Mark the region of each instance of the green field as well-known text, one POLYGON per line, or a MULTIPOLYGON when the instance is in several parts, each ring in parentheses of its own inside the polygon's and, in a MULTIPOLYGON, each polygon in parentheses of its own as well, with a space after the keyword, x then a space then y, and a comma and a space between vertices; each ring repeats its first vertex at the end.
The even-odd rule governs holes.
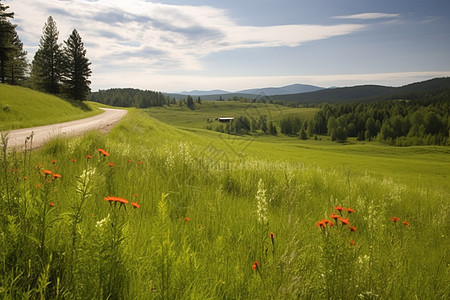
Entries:
POLYGON ((205 103, 193 112, 176 106, 142 110, 132 109, 112 131, 105 135, 94 132, 81 137, 69 139, 58 138, 36 152, 2 154, 0 161, 1 210, 0 215, 0 297, 8 299, 44 298, 49 299, 385 299, 448 299, 450 295, 449 190, 450 159, 448 147, 418 147, 396 148, 374 143, 366 144, 353 141, 347 144, 332 143, 324 136, 304 141, 282 135, 270 136, 259 133, 243 136, 229 135, 205 129, 208 119, 239 114, 249 116, 270 115, 274 121, 286 114, 299 114, 311 118, 315 111, 257 104, 251 107, 241 103, 205 103), (334 210, 340 206, 352 208, 354 212, 334 210), (45 175, 44 170, 59 174, 62 178, 45 175), (330 213, 337 213, 342 220, 333 220, 330 213), (105 149, 110 155, 105 157, 97 148, 105 149), (323 218, 333 223, 321 227, 323 218))
POLYGON ((72 104, 55 96, 37 92, 30 89, 16 86, 12 86, 4 84, 0 84, 0 131, 45 125, 69 121, 92 116, 103 112, 95 108, 96 104, 82 104, 76 102, 72 104))

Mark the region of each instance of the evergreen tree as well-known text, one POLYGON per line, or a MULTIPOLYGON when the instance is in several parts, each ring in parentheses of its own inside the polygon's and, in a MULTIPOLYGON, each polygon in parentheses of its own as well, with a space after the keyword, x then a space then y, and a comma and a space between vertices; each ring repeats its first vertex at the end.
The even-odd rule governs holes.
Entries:
POLYGON ((14 47, 12 43, 15 31, 15 26, 8 20, 14 17, 14 12, 7 12, 10 6, 6 6, 0 3, 0 74, 1 82, 5 83, 7 61, 11 58, 11 54, 14 50, 14 47))
MULTIPOLYGON (((64 70, 62 80, 64 84, 64 89, 70 99, 77 100, 85 100, 90 91, 90 87, 89 86, 91 82, 88 79, 92 73, 89 66, 91 64, 86 56, 86 50, 84 49, 84 45, 78 32, 74 29, 65 44, 64 51, 64 70)), ((142 98, 140 94, 134 101, 138 103, 137 107, 141 107, 142 98)))
POLYGON ((195 108, 195 106, 193 98, 189 95, 188 94, 187 101, 187 107, 192 110, 196 109, 195 108))
POLYGON ((27 52, 23 50, 23 45, 16 31, 14 33, 12 41, 13 49, 11 52, 11 56, 8 60, 6 64, 5 75, 7 83, 14 84, 18 84, 25 79, 27 74, 28 68, 28 61, 26 57, 27 52))
POLYGON ((63 55, 60 44, 58 44, 58 37, 59 33, 57 30, 56 23, 50 15, 44 27, 40 42, 39 48, 34 57, 32 64, 31 78, 34 88, 53 94, 57 94, 60 92, 61 76, 63 69, 62 63, 63 61, 63 55))

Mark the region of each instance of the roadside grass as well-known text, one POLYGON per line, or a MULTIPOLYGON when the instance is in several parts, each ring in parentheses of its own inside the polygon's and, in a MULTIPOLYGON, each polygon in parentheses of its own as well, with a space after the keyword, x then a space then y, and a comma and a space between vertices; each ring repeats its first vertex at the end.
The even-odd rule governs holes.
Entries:
MULTIPOLYGON (((260 142, 242 136, 231 142, 218 133, 200 129, 193 131, 177 128, 147 116, 146 112, 133 109, 108 135, 92 132, 82 137, 55 139, 38 151, 22 153, 2 153, 0 160, 0 185, 2 192, 0 218, 0 294, 2 298, 91 299, 290 299, 297 298, 334 299, 449 299, 449 254, 450 210, 448 182, 409 182, 406 178, 415 174, 406 172, 404 182, 383 173, 359 172, 295 159, 296 143, 293 147, 287 138, 280 138, 284 143, 276 142, 277 137, 262 137, 260 142), (107 196, 119 197, 138 204, 138 209, 107 196), (260 149, 273 146, 271 154, 260 149), (340 215, 336 221, 330 216, 331 212, 340 215), (318 224, 323 219, 329 220, 324 227, 318 224), (54 172, 63 176, 53 179, 54 172), (394 216, 400 218, 400 222, 391 220, 394 216), (350 230, 349 225, 355 226, 356 232, 350 230), (45 176, 44 169, 53 173, 45 176)), ((337 157, 345 152, 324 141, 321 150, 308 149, 325 160, 327 149, 337 157)), ((363 157, 364 150, 357 145, 348 156, 363 157)), ((374 146, 382 154, 369 158, 376 162, 390 152, 374 146)), ((424 172, 423 178, 433 178, 433 172, 424 172)), ((300 145, 313 147, 312 140, 300 145)), ((416 153, 419 167, 421 154, 416 153)))
POLYGON ((72 104, 55 96, 35 91, 27 88, 2 84, 0 84, 0 131, 45 125, 69 121, 93 116, 102 112, 90 103, 84 102, 82 106, 78 103, 72 104))

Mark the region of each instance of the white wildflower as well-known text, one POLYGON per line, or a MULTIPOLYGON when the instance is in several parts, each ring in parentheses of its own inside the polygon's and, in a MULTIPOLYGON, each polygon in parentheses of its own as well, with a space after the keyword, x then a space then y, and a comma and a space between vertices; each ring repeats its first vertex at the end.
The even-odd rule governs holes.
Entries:
POLYGON ((96 222, 96 227, 98 228, 102 228, 102 227, 110 222, 110 214, 108 214, 106 218, 105 216, 105 218, 101 220, 96 222))
POLYGON ((257 208, 258 222, 262 224, 267 224, 268 220, 267 219, 267 206, 266 191, 264 188, 264 184, 261 178, 258 183, 258 190, 256 194, 257 206, 257 208))

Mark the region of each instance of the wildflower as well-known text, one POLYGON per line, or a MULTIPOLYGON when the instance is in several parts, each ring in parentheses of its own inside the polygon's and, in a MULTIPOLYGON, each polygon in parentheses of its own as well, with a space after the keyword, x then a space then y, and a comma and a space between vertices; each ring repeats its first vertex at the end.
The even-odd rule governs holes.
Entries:
POLYGON ((131 202, 131 205, 135 208, 140 208, 140 205, 139 204, 135 202, 131 202))
POLYGON ((257 269, 259 265, 257 261, 256 260, 252 266, 252 270, 256 270, 257 269))
POLYGON ((355 232, 356 232, 356 228, 353 226, 351 226, 349 227, 350 231, 355 232))
POLYGON ((138 194, 134 194, 134 197, 138 197, 138 194))
POLYGON ((97 151, 104 156, 110 156, 110 154, 106 151, 104 149, 98 148, 97 151))
POLYGON ((144 163, 141 161, 136 162, 139 164, 140 164, 144 163))
POLYGON ((43 165, 39 163, 38 166, 38 168, 43 168, 43 165))
POLYGON ((36 187, 36 188, 40 188, 41 186, 41 184, 37 184, 36 187))
POLYGON ((326 224, 325 220, 321 219, 323 220, 318 221, 316 224, 317 228, 318 227, 326 228, 326 224))
POLYGON ((54 203, 52 202, 49 203, 50 207, 54 207, 54 203))
POLYGON ((344 219, 346 218, 339 218, 339 219, 343 225, 349 225, 350 224, 349 219, 350 218, 344 219))
POLYGON ((356 244, 354 240, 351 240, 350 243, 353 247, 355 244, 356 244))
POLYGON ((329 217, 335 220, 336 222, 337 220, 337 219, 341 218, 339 217, 341 216, 334 213, 332 213, 329 217))
POLYGON ((86 158, 91 159, 93 157, 90 155, 86 155, 86 158))
POLYGON ((108 163, 109 167, 112 167, 116 165, 113 163, 108 163))
POLYGON ((183 219, 187 222, 191 220, 190 219, 186 217, 183 219))
POLYGON ((128 158, 127 163, 130 163, 132 161, 129 159, 128 158))
POLYGON ((391 217, 389 220, 393 221, 394 223, 399 222, 400 222, 400 219, 396 217, 391 217))
POLYGON ((109 197, 105 197, 104 200, 111 203, 112 202, 116 201, 115 197, 113 197, 107 196, 109 197))
POLYGON ((273 242, 274 239, 274 235, 273 232, 270 232, 270 238, 273 242))
POLYGON ((331 226, 332 226, 336 225, 331 221, 329 220, 323 220, 325 224, 327 224, 331 226))
POLYGON ((355 211, 351 208, 350 207, 346 209, 348 213, 354 213, 355 211))
POLYGON ((264 184, 261 178, 258 183, 258 189, 255 197, 257 201, 257 210, 258 222, 261 224, 265 224, 268 222, 267 217, 267 206, 266 191, 264 188, 264 184))
POLYGON ((410 223, 406 221, 403 221, 402 224, 404 224, 406 226, 410 226, 410 223))
POLYGON ((76 159, 72 159, 72 162, 76 162, 76 159))
POLYGON ((24 180, 27 180, 27 176, 26 177, 25 175, 24 180))
POLYGON ((52 179, 54 180, 58 178, 61 178, 62 176, 62 175, 55 173, 53 173, 53 178, 52 179))
POLYGON ((56 160, 52 160, 52 163, 53 165, 56 164, 57 161, 56 160))
POLYGON ((129 202, 129 201, 123 198, 117 197, 117 201, 121 203, 122 204, 128 204, 129 202))
POLYGON ((54 174, 53 173, 53 172, 49 170, 45 170, 45 168, 43 171, 45 175, 45 176, 50 175, 54 174))
POLYGON ((339 205, 340 206, 334 207, 334 210, 336 210, 340 212, 343 212, 341 211, 345 209, 343 208, 339 205))

